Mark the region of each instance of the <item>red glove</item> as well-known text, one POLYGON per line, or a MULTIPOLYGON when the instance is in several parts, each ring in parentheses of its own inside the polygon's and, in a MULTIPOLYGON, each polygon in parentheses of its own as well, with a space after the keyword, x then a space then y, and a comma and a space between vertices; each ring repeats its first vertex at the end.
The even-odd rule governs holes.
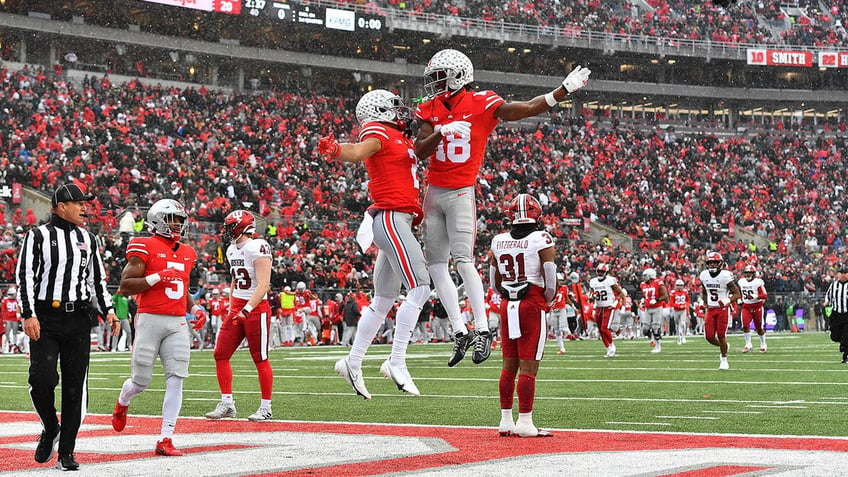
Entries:
POLYGON ((169 269, 164 269, 158 272, 159 275, 162 281, 167 283, 172 282, 178 280, 182 280, 183 277, 181 272, 177 270, 172 268, 167 268, 169 269))
POLYGON ((341 149, 339 144, 335 139, 333 134, 328 135, 330 136, 323 137, 319 139, 318 146, 318 152, 324 155, 330 155, 333 159, 339 156, 341 149))
POLYGON ((193 330, 198 331, 204 328, 207 320, 207 316, 205 311, 201 308, 199 308, 194 312, 195 320, 189 321, 192 325, 193 330))

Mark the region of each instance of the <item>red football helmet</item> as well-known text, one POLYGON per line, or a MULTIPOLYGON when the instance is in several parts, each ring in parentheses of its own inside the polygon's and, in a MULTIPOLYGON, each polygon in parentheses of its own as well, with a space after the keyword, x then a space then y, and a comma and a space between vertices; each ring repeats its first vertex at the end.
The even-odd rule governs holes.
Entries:
POLYGON ((509 205, 508 214, 512 224, 527 224, 536 223, 542 214, 541 206, 537 199, 528 194, 518 194, 509 205))
POLYGON ((757 271, 755 266, 751 265, 746 265, 744 269, 743 270, 743 274, 746 275, 750 274, 751 276, 755 275, 757 271))
POLYGON ((705 262, 707 266, 711 271, 716 272, 722 267, 724 262, 721 254, 715 251, 710 251, 706 253, 705 262))
POLYGON ((597 274, 602 277, 607 275, 609 273, 610 269, 609 265, 605 263, 601 263, 597 265, 596 270, 597 274))
POLYGON ((252 235, 256 233, 256 221, 254 216, 250 212, 242 210, 235 210, 227 215, 224 222, 223 231, 223 236, 225 243, 234 241, 244 234, 252 235))

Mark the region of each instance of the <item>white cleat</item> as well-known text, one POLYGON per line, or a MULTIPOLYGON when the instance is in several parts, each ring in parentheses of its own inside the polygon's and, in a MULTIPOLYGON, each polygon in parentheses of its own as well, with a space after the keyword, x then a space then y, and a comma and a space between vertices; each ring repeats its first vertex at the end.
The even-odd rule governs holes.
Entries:
POLYGON ((747 353, 751 350, 751 346, 747 345, 743 347, 742 352, 743 353, 747 353))
POLYGON ((380 373, 385 377, 392 380, 396 385, 399 391, 400 390, 415 396, 419 396, 420 392, 414 383, 406 367, 392 366, 388 360, 383 362, 380 368, 380 373))
POLYGON ((507 437, 513 435, 515 429, 515 425, 511 417, 507 418, 502 416, 498 429, 499 435, 503 437, 507 437))
POLYGON ((611 358, 616 356, 616 349, 614 345, 610 345, 607 349, 607 354, 603 357, 607 358, 611 358))
POLYGON ((361 396, 366 400, 370 400, 371 396, 365 386, 364 379, 361 372, 353 372, 349 365, 348 358, 343 358, 335 363, 334 370, 350 384, 357 395, 361 396))
POLYGON ((767 352, 767 348, 764 344, 759 350, 760 353, 765 353, 767 352))
POLYGON ((268 409, 260 407, 254 414, 250 415, 247 419, 254 422, 269 421, 273 420, 271 409, 268 409))
POLYGON ((552 435, 550 432, 540 429, 535 426, 532 421, 523 421, 520 419, 516 422, 513 434, 519 437, 551 437, 552 435))
POLYGON ((655 345, 653 349, 652 348, 651 353, 659 353, 662 351, 662 347, 660 342, 658 341, 655 345))
POLYGON ((215 420, 219 419, 228 418, 232 418, 236 417, 236 409, 233 403, 229 404, 225 404, 224 402, 219 402, 215 410, 205 414, 206 418, 215 420))
POLYGON ((729 364, 726 358, 721 358, 720 361, 719 370, 729 370, 730 368, 729 364))

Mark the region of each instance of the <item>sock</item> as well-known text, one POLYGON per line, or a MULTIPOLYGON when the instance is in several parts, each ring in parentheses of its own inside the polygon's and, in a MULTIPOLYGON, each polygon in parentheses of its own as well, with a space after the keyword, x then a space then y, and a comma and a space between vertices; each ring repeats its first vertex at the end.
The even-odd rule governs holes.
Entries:
POLYGON ((474 328, 479 332, 485 332, 489 331, 488 320, 485 309, 485 293, 480 275, 472 262, 460 262, 456 264, 457 271, 463 280, 465 292, 471 305, 472 311, 474 318, 474 328))
POLYGON ((507 419, 512 420, 513 415, 512 414, 512 409, 505 409, 501 408, 502 415, 502 419, 505 420, 507 419))
POLYGON ((761 347, 765 347, 766 343, 766 337, 764 333, 763 335, 759 335, 759 336, 761 347))
POLYGON ((234 404, 234 401, 233 394, 222 394, 222 402, 225 404, 234 404))
POLYGON ((562 333, 557 333, 556 338, 557 344, 560 350, 564 349, 562 333))
POLYGON ((162 419, 161 438, 171 437, 173 435, 176 423, 182 404, 182 398, 183 378, 176 376, 168 376, 166 379, 165 393, 162 408, 162 419))
POLYGON ((525 412, 519 412, 518 417, 518 421, 516 422, 528 423, 532 423, 532 411, 529 411, 525 412))
POLYGON ((518 376, 517 391, 518 399, 519 403, 518 407, 519 411, 519 419, 521 413, 530 413, 533 409, 535 394, 535 386, 536 376, 522 373, 518 376))
POLYGON ((272 398, 273 383, 274 378, 272 369, 269 360, 265 360, 255 364, 258 373, 259 387, 260 385, 261 398, 270 402, 271 396, 272 398))
POLYGON ((390 357, 390 363, 394 366, 405 366, 406 353, 413 329, 417 323, 418 318, 420 314, 420 309, 408 301, 404 301, 397 311, 396 320, 395 334, 390 357))
POLYGON ((232 390, 233 372, 229 360, 222 360, 215 360, 216 373, 219 386, 222 394, 227 394, 232 395, 232 390))
POLYGON ((362 313, 357 329, 353 344, 349 354, 349 365, 355 372, 361 369, 362 362, 366 353, 383 322, 383 317, 378 316, 369 305, 362 313))
POLYGON ((502 369, 499 381, 499 388, 500 406, 502 410, 509 409, 511 410, 513 406, 516 372, 502 369))
POLYGON ((264 409, 271 410, 271 398, 267 399, 263 398, 260 402, 260 409, 264 409))
POLYGON ((751 334, 750 332, 746 332, 742 334, 745 340, 745 346, 750 348, 751 346, 751 334))
POLYGON ((130 402, 135 395, 139 394, 145 390, 147 386, 141 386, 135 383, 129 377, 124 383, 122 387, 121 393, 119 394, 118 401, 122 406, 128 406, 130 402))
POLYGON ((465 334, 467 329, 461 314, 458 303, 458 294, 454 283, 451 278, 447 263, 441 263, 437 264, 430 264, 429 272, 440 299, 448 315, 454 334, 465 334))

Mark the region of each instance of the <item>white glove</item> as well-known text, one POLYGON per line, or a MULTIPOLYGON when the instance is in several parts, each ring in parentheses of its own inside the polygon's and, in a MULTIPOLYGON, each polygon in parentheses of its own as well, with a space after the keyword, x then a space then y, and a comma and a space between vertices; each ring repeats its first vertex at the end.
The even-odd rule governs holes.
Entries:
POLYGON ((588 68, 584 68, 579 65, 573 69, 563 81, 562 85, 567 91, 569 93, 579 90, 587 84, 591 72, 588 68))
POLYGON ((726 307, 730 304, 730 300, 727 298, 723 298, 718 301, 718 302, 721 307, 726 307))
POLYGON ((650 298, 649 304, 651 305, 655 305, 657 302, 657 300, 653 298, 651 300, 650 298))
POLYGON ((447 136, 452 135, 455 137, 470 137, 470 131, 471 123, 467 121, 456 121, 442 125, 439 129, 439 133, 440 132, 442 136, 447 136))

